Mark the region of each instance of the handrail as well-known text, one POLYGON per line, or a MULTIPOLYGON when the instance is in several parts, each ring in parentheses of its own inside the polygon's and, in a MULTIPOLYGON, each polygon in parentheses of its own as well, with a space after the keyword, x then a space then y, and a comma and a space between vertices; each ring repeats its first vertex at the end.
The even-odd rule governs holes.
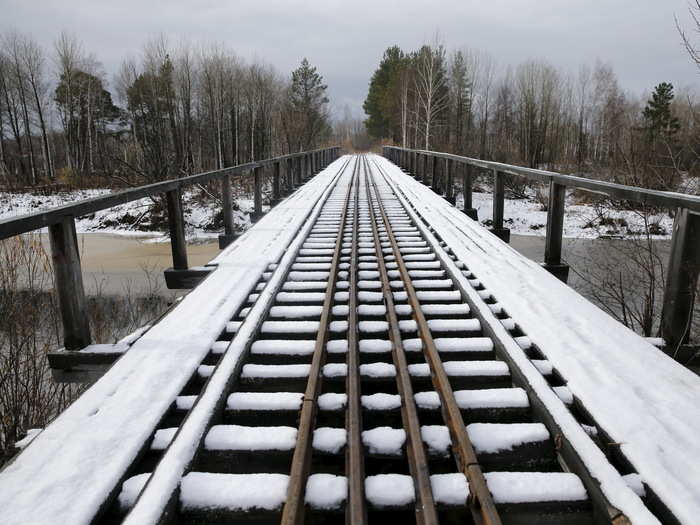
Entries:
POLYGON ((643 204, 669 208, 681 207, 700 213, 700 196, 691 195, 667 191, 649 189, 590 179, 573 175, 567 175, 556 172, 512 165, 493 161, 489 161, 447 153, 424 150, 416 150, 392 146, 384 146, 388 150, 392 150, 417 153, 427 155, 502 173, 519 176, 545 183, 553 182, 566 187, 581 189, 616 199, 627 200, 643 204))
POLYGON ((239 174, 275 164, 284 161, 324 152, 332 148, 324 148, 310 151, 289 154, 269 159, 256 161, 225 168, 163 181, 87 199, 46 210, 9 218, 0 219, 0 240, 13 236, 56 224, 60 222, 65 216, 79 217, 137 200, 146 197, 169 192, 186 186, 199 184, 224 177, 239 174))
POLYGON ((649 206, 676 209, 663 303, 660 332, 665 342, 665 350, 675 357, 680 357, 679 348, 688 341, 695 299, 695 289, 700 273, 700 196, 630 186, 541 170, 445 153, 384 145, 383 155, 426 184, 430 184, 435 192, 443 193, 449 201, 455 204, 454 190, 455 164, 463 165, 462 184, 464 199, 463 212, 476 221, 477 211, 472 204, 472 167, 492 171, 494 180, 492 232, 507 243, 511 233, 504 226, 504 174, 519 176, 549 184, 545 252, 543 267, 563 281, 567 281, 569 267, 562 259, 562 245, 566 189, 573 188, 595 193, 610 198, 630 201, 649 206), (437 160, 445 160, 441 167, 437 160))

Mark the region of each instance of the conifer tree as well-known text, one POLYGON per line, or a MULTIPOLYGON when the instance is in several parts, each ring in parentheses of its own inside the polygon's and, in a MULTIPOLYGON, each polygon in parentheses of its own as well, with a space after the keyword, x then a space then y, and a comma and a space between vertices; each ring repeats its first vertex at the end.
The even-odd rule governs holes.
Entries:
POLYGON ((293 113, 299 125, 298 131, 299 149, 304 150, 311 149, 316 146, 321 138, 329 132, 328 113, 327 107, 329 100, 326 94, 327 86, 323 81, 323 77, 318 73, 316 67, 311 66, 305 57, 298 68, 292 72, 292 82, 290 90, 290 101, 293 113))
POLYGON ((661 134, 669 138, 676 134, 680 128, 679 120, 672 113, 671 108, 671 104, 674 98, 673 87, 672 83, 662 82, 655 89, 651 99, 647 101, 647 105, 643 111, 643 117, 647 122, 647 126, 652 136, 661 134))

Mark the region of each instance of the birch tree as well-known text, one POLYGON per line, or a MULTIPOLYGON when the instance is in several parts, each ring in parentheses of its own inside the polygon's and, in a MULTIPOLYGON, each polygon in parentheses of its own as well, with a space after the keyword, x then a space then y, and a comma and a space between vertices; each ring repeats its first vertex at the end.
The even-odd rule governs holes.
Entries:
POLYGON ((415 66, 414 87, 417 95, 418 113, 422 129, 424 142, 424 149, 430 149, 431 134, 442 121, 449 102, 449 94, 445 69, 445 59, 446 51, 440 43, 433 46, 425 45, 418 51, 415 60, 415 66))

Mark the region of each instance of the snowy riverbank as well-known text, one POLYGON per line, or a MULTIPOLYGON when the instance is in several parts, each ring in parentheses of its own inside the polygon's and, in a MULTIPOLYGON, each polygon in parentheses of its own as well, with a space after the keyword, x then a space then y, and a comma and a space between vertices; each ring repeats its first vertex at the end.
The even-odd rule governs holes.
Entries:
MULTIPOLYGON (((144 198, 78 218, 76 222, 77 233, 97 233, 151 238, 151 242, 167 241, 167 221, 160 224, 154 223, 154 218, 150 212, 154 203, 150 198, 144 198)), ((0 192, 0 220, 46 210, 70 203, 111 193, 110 189, 92 189, 58 193, 51 195, 0 192)), ((187 237, 192 241, 216 238, 223 228, 219 204, 213 198, 202 198, 201 192, 185 191, 183 197, 187 237)), ((250 226, 249 216, 253 208, 253 200, 246 198, 237 198, 233 214, 235 229, 244 230, 250 226)))
MULTIPOLYGON (((588 239, 605 238, 626 238, 638 236, 645 231, 645 218, 640 212, 575 203, 573 197, 568 195, 563 235, 568 238, 588 239)), ((80 218, 75 222, 78 233, 103 233, 154 238, 153 242, 165 240, 164 233, 168 226, 153 227, 149 211, 154 203, 150 199, 145 198, 80 218)), ((74 191, 46 196, 29 193, 12 193, 0 192, 0 219, 26 214, 109 193, 108 189, 74 191)), ((219 204, 212 199, 202 199, 200 194, 190 191, 183 194, 188 239, 193 240, 203 240, 215 238, 221 229, 219 204)), ((533 195, 528 199, 505 199, 505 221, 512 234, 538 236, 545 236, 546 230, 547 212, 533 195)), ((670 238, 674 220, 666 213, 645 217, 656 239, 670 238)), ((243 230, 250 226, 249 216, 253 208, 252 198, 237 198, 236 202, 238 209, 234 210, 234 218, 236 229, 243 230)), ((478 211, 480 221, 488 225, 492 214, 492 193, 474 192, 473 205, 478 211)))
MULTIPOLYGON (((580 239, 612 238, 626 238, 637 237, 645 232, 645 216, 638 211, 613 209, 608 207, 599 207, 589 204, 575 204, 571 195, 568 195, 564 223, 564 237, 580 239)), ((545 236, 546 232, 547 212, 533 196, 527 199, 506 199, 504 215, 505 227, 509 228, 512 234, 522 235, 545 236)), ((666 212, 656 215, 648 215, 646 218, 654 238, 663 239, 670 238, 674 220, 666 212)), ((489 223, 492 216, 492 193, 474 193, 473 194, 473 205, 478 211, 479 220, 483 223, 489 223)))

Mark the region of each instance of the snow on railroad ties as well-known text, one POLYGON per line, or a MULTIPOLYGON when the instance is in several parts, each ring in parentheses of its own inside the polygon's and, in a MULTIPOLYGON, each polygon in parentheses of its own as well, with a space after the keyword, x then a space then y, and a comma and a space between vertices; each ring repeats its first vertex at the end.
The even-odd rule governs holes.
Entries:
POLYGON ((369 395, 361 395, 361 401, 362 407, 368 410, 394 410, 401 407, 401 398, 398 394, 376 393, 369 395))
MULTIPOLYGON (((445 371, 449 376, 508 376, 510 373, 506 363, 499 361, 478 361, 444 361, 443 364, 445 371)), ((430 376, 430 368, 427 363, 409 364, 408 367, 409 372, 412 376, 423 377, 430 376)))
POLYGON ((270 393, 262 392, 235 392, 230 394, 227 400, 227 408, 233 410, 257 410, 262 411, 285 410, 298 410, 301 406, 303 398, 303 393, 289 392, 274 392, 270 393))
POLYGON ((345 428, 318 427, 320 428, 315 429, 313 434, 312 445, 314 449, 331 454, 337 454, 346 445, 347 439, 347 434, 345 428))
POLYGON ((213 425, 206 436, 204 444, 206 450, 234 451, 271 450, 292 450, 295 446, 297 435, 297 429, 289 426, 257 426, 253 427, 237 425, 213 425))
MULTIPOLYGON (((455 398, 458 405, 461 409, 484 408, 508 408, 512 407, 523 408, 529 407, 529 401, 526 392, 521 388, 499 388, 495 389, 459 390, 454 392, 455 398)), ((416 403, 420 408, 431 409, 438 409, 440 405, 439 393, 432 391, 416 393, 414 396, 416 403)))
MULTIPOLYGON (((223 510, 248 512, 256 510, 280 510, 286 498, 289 476, 284 474, 222 474, 191 472, 182 479, 180 499, 183 510, 223 510)), ((347 481, 346 477, 329 474, 313 474, 308 478, 305 494, 306 502, 313 508, 326 510, 339 508, 347 497, 347 481)))
POLYGON ((400 429, 384 426, 362 431, 362 442, 367 448, 370 454, 396 456, 401 455, 406 439, 406 433, 404 429, 400 429))

